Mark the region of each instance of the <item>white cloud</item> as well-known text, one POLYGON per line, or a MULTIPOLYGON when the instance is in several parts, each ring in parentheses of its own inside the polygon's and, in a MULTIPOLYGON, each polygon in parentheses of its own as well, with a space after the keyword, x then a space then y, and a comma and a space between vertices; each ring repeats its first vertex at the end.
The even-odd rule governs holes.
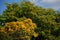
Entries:
POLYGON ((60 5, 58 4, 56 4, 50 7, 53 8, 57 10, 60 9, 60 5))
POLYGON ((42 5, 47 7, 47 5, 49 5, 48 8, 52 8, 57 10, 60 9, 60 0, 41 0, 42 5), (46 4, 46 5, 45 6, 45 4, 46 4))
POLYGON ((28 0, 31 1, 29 2, 36 3, 36 0, 28 0))
POLYGON ((31 2, 35 4, 36 5, 38 5, 41 0, 28 0, 31 2))
POLYGON ((60 0, 42 0, 42 2, 52 3, 59 2, 60 0))
POLYGON ((41 6, 47 8, 52 8, 57 10, 60 9, 60 0, 29 0, 30 2, 35 3, 35 5, 41 6))

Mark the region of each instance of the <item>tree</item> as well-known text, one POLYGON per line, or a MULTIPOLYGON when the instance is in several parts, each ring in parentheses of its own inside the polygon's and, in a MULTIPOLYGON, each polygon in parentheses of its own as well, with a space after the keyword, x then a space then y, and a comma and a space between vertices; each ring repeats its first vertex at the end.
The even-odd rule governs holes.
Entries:
MULTIPOLYGON (((17 23, 18 20, 18 24, 20 21, 25 20, 25 19, 22 18, 30 18, 34 23, 36 23, 37 27, 36 29, 34 29, 33 31, 35 30, 35 32, 37 32, 38 34, 35 33, 36 34, 35 36, 37 36, 38 35, 38 37, 36 38, 32 36, 33 39, 30 40, 57 40, 58 38, 60 38, 60 33, 59 30, 60 30, 60 14, 58 14, 59 12, 56 12, 56 10, 50 8, 46 9, 41 7, 42 7, 36 6, 30 2, 26 2, 24 1, 24 2, 21 2, 21 4, 13 3, 13 4, 7 4, 7 9, 4 11, 3 15, 6 18, 6 21, 5 21, 7 23, 5 26, 7 25, 8 27, 11 23, 13 27, 13 25, 16 25, 14 23, 17 23), (8 22, 8 23, 7 22, 8 22), (9 24, 9 25, 8 24, 9 24), (57 32, 58 32, 58 33, 57 32), (39 34, 39 35, 38 34, 39 34)), ((18 31, 14 31, 14 33, 12 34, 14 38, 15 35, 17 35, 17 34, 21 34, 19 33, 20 32, 20 29, 19 29, 19 32, 18 31)), ((27 33, 25 31, 27 31, 27 29, 26 30, 21 30, 21 33, 23 34, 23 33, 27 33)), ((25 21, 22 22, 23 23, 23 29, 25 24, 28 25, 29 23, 26 24, 26 23, 24 24, 25 21)), ((29 37, 28 38, 30 38, 30 35, 29 35, 30 33, 29 31, 28 34, 25 35, 29 35, 29 37)), ((10 32, 8 31, 9 29, 7 28, 8 29, 7 32, 10 32)), ((31 26, 31 29, 32 29, 32 26, 31 26)), ((12 29, 11 31, 13 31, 12 29)), ((14 26, 13 29, 14 29, 14 26)), ((32 31, 32 30, 29 30, 32 31)), ((24 36, 24 35, 21 35, 24 36)), ((30 24, 32 24, 30 23, 30 24)), ((31 33, 32 34, 32 32, 31 33)), ((20 25, 20 24, 19 24, 20 25)), ((26 26, 27 27, 27 26, 26 26)), ((16 29, 16 28, 15 28, 16 29)), ((25 37, 24 38, 25 38, 25 37)))
POLYGON ((6 21, 6 18, 1 15, 0 16, 0 26, 3 26, 5 21, 6 21))
MULTIPOLYGON (((39 35, 35 32, 36 24, 32 22, 32 20, 31 19, 25 19, 26 20, 20 21, 20 22, 10 22, 10 23, 6 23, 5 26, 3 28, 1 28, 0 32, 3 32, 1 35, 4 35, 6 33, 6 35, 5 36, 8 36, 9 38, 12 37, 13 40, 16 40, 17 39, 17 40, 30 40, 31 36, 37 37, 39 35), (4 33, 4 34, 3 34, 4 33)), ((5 37, 0 39, 4 39, 5 37)), ((2 36, 0 36, 0 37, 2 37, 2 36)))

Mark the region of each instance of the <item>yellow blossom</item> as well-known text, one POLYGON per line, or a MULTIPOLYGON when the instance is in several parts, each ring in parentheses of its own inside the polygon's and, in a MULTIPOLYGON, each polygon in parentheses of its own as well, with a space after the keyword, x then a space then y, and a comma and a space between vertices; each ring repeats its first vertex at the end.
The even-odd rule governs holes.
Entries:
POLYGON ((34 34, 34 37, 38 37, 38 34, 34 32, 33 36, 34 34))

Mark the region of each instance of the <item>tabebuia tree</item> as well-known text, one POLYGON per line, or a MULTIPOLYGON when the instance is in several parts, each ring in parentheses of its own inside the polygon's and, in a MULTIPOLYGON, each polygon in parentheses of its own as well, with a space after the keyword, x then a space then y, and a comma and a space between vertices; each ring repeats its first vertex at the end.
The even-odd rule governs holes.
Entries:
MULTIPOLYGON (((6 39, 8 35, 9 38, 8 39, 12 38, 11 39, 11 40, 15 40, 16 37, 16 40, 60 40, 60 12, 57 11, 51 8, 46 8, 48 9, 38 6, 34 5, 33 3, 24 1, 24 2, 19 3, 21 4, 16 3, 10 4, 6 3, 6 5, 7 9, 4 11, 2 15, 5 19, 4 21, 5 23, 4 27, 1 29, 5 29, 4 30, 4 33, 7 33, 6 37, 6 39), (31 19, 26 19, 26 18, 30 18, 31 19), (32 21, 31 22, 31 20, 32 20, 32 21), (32 22, 33 22, 33 23, 32 24, 32 22)), ((3 31, 3 30, 0 30, 2 31, 3 31)))
POLYGON ((30 40, 32 36, 37 37, 38 37, 38 33, 35 32, 35 28, 37 28, 36 24, 31 21, 33 20, 29 19, 25 19, 25 20, 18 22, 20 21, 14 22, 12 22, 6 23, 4 27, 0 28, 0 39, 3 40, 9 40, 7 39, 11 40, 12 39, 13 40, 30 40), (8 38, 12 38, 10 39, 8 38))

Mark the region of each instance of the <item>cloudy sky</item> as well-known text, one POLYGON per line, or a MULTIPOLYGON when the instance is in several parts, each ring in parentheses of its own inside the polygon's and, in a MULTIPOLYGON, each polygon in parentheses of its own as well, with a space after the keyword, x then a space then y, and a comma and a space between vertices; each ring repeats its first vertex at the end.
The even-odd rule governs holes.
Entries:
POLYGON ((60 0, 32 0, 34 1, 31 0, 30 1, 35 3, 36 5, 41 6, 47 8, 52 8, 57 10, 60 9, 60 0))
MULTIPOLYGON (((52 8, 56 10, 59 10, 60 8, 60 0, 29 0, 30 2, 35 3, 35 5, 44 7, 45 8, 52 8)), ((5 2, 11 3, 16 2, 18 3, 22 1, 20 0, 0 0, 0 13, 4 12, 2 11, 6 9, 6 7, 4 3, 5 2)))

